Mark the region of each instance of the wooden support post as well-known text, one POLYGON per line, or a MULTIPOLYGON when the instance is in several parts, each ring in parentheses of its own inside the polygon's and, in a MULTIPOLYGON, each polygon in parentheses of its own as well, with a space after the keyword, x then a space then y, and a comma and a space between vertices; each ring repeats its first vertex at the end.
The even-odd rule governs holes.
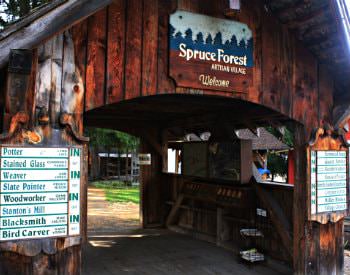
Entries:
POLYGON ((162 175, 162 155, 160 154, 161 150, 160 132, 155 130, 153 131, 149 130, 150 134, 147 135, 147 139, 141 138, 140 153, 151 154, 151 165, 143 165, 140 167, 141 199, 141 220, 144 228, 151 228, 164 226, 164 212, 165 202, 162 193, 163 188, 162 175))
MULTIPOLYGON (((306 151, 307 145, 304 130, 302 126, 296 126, 294 131, 295 135, 295 170, 294 205, 294 241, 293 250, 294 268, 295 274, 319 274, 323 275, 334 274, 343 274, 344 270, 343 233, 343 219, 336 222, 328 222, 324 224, 308 220, 308 213, 310 206, 308 202, 308 190, 307 186, 308 182, 307 171, 307 155, 306 151)), ((329 148, 323 148, 323 150, 329 150, 329 148)))
POLYGON ((294 199, 293 220, 293 262, 294 270, 295 274, 305 274, 307 262, 306 261, 306 245, 307 245, 305 232, 307 227, 307 214, 306 203, 307 199, 306 178, 307 173, 306 168, 306 140, 304 127, 300 125, 295 125, 294 129, 295 145, 295 172, 294 199))
POLYGON ((167 130, 163 130, 161 135, 162 149, 162 170, 164 173, 168 172, 168 132, 167 130))
MULTIPOLYGON (((72 196, 79 196, 79 204, 73 207, 80 209, 78 213, 71 213, 66 216, 65 233, 59 234, 55 232, 53 237, 26 239, 19 235, 19 240, 13 240, 9 239, 0 243, 0 274, 36 275, 51 274, 62 274, 77 275, 81 274, 81 254, 82 244, 86 238, 87 212, 87 139, 82 136, 82 129, 77 126, 77 110, 83 110, 81 98, 85 95, 83 90, 66 89, 62 101, 61 90, 61 84, 62 70, 52 65, 52 58, 57 59, 63 55, 62 49, 63 39, 49 41, 39 48, 39 54, 43 57, 36 73, 36 67, 38 60, 36 53, 28 50, 18 50, 12 51, 9 64, 6 97, 6 113, 5 134, 0 136, 0 144, 10 144, 14 146, 23 146, 29 150, 40 147, 49 148, 49 147, 62 148, 62 152, 67 152, 67 157, 73 155, 75 159, 80 157, 80 168, 76 159, 75 183, 68 179, 68 170, 66 183, 68 191, 65 195, 71 212, 72 196), (73 228, 71 219, 73 215, 77 221, 73 228), (35 115, 34 111, 36 106, 40 107, 35 115), (69 150, 72 146, 78 149, 73 151, 69 150), (34 85, 36 79, 40 85, 34 85), (75 190, 71 191, 73 185, 75 190)), ((74 60, 65 60, 74 68, 74 60)), ((70 51, 67 47, 66 54, 70 51)))

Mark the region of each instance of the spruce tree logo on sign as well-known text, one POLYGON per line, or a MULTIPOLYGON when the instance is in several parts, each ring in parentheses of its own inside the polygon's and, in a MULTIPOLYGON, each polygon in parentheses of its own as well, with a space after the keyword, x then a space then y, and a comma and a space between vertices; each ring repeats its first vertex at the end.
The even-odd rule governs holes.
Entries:
POLYGON ((251 85, 252 81, 253 53, 253 37, 252 32, 247 25, 243 23, 206 16, 183 11, 178 11, 170 16, 169 34, 170 46, 170 76, 175 79, 178 86, 191 88, 206 89, 235 92, 247 92, 247 88, 251 85))

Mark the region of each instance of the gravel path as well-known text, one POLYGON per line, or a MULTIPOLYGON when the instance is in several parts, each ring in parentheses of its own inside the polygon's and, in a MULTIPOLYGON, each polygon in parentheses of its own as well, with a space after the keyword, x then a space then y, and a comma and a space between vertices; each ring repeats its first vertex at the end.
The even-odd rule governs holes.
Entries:
POLYGON ((97 188, 89 187, 88 192, 88 230, 89 234, 94 234, 100 232, 108 232, 121 233, 140 228, 139 215, 139 205, 134 203, 110 203, 106 201, 105 194, 103 190, 97 188))
POLYGON ((344 261, 344 272, 346 275, 350 275, 350 250, 345 250, 344 253, 345 258, 344 261))

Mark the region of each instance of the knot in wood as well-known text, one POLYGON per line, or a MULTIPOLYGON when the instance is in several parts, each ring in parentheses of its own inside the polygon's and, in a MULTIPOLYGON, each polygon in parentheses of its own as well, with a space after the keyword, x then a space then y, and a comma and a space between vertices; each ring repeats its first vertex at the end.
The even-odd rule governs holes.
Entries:
POLYGON ((79 85, 74 85, 73 90, 75 93, 79 93, 80 92, 80 88, 79 85))

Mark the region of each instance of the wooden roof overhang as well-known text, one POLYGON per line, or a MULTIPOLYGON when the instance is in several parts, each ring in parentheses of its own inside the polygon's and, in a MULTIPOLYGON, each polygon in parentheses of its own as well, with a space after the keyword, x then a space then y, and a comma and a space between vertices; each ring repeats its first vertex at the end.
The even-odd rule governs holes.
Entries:
MULTIPOLYGON (((297 38, 305 46, 317 57, 321 64, 325 64, 329 69, 333 76, 335 81, 335 89, 334 96, 335 106, 344 104, 349 105, 350 101, 350 51, 342 25, 342 20, 340 12, 338 8, 337 1, 344 4, 345 0, 266 0, 266 8, 270 10, 281 22, 294 32, 297 38)), ((335 114, 335 121, 337 121, 337 117, 341 116, 344 110, 339 110, 339 115, 335 114)))
MULTIPOLYGON (((335 1, 345 1, 343 0, 265 0, 265 8, 279 18, 281 22, 294 32, 299 40, 323 63, 332 67, 335 74, 339 80, 338 85, 343 85, 340 87, 350 87, 350 79, 344 76, 343 72, 350 73, 350 54, 347 49, 342 30, 340 15, 335 1)), ((37 44, 41 43, 61 31, 70 27, 90 15, 112 3, 114 0, 53 0, 52 2, 35 11, 26 17, 8 27, 4 30, 0 32, 0 41, 2 48, 0 52, 0 68, 7 61, 9 52, 3 51, 8 46, 13 46, 14 41, 17 41, 17 48, 30 48, 37 44)))
MULTIPOLYGON (((346 73, 349 69, 349 59, 343 57, 347 56, 344 44, 344 36, 341 29, 337 11, 334 6, 334 1, 328 0, 265 0, 265 9, 274 15, 291 30, 303 45, 307 47, 317 58, 323 64, 330 68, 336 79, 337 93, 334 95, 339 98, 344 97, 345 92, 350 86, 346 73)), ((0 68, 5 66, 8 59, 9 50, 13 48, 33 48, 47 40, 59 32, 61 32, 94 13, 112 3, 112 0, 72 0, 68 1, 56 0, 52 3, 5 30, 0 37, 0 68)), ((175 119, 170 118, 171 122, 181 118, 181 112, 175 119)), ((266 114, 265 123, 271 120, 269 114, 266 114)), ((159 114, 155 116, 155 121, 161 120, 159 114)), ((107 113, 109 105, 102 107, 107 113)), ((253 120, 257 127, 261 124, 257 122, 257 120, 253 120)), ((260 115, 260 119, 265 114, 263 110, 260 115)), ((255 104, 256 109, 260 110, 258 104, 255 104)), ((266 107, 260 106, 265 110, 270 110, 266 107)), ((121 109, 124 104, 118 104, 121 109)), ((223 113, 219 108, 218 113, 223 113)), ((280 118, 282 122, 286 118, 280 118)), ((243 123, 243 127, 248 126, 243 123)), ((145 99, 139 99, 140 102, 145 99)), ((188 110, 192 109, 188 106, 188 110)), ((91 116, 87 113, 87 117, 91 116)))
POLYGON ((218 129, 222 130, 231 136, 234 135, 234 129, 241 129, 246 128, 255 129, 256 127, 273 125, 280 126, 290 123, 292 120, 278 112, 261 105, 252 103, 244 100, 233 98, 226 98, 215 96, 206 96, 173 94, 174 95, 162 95, 143 97, 114 104, 104 106, 100 108, 89 111, 84 115, 84 125, 94 127, 109 128, 126 131, 140 136, 145 130, 153 128, 168 129, 171 135, 171 139, 183 138, 185 134, 192 133, 201 133, 218 129))

